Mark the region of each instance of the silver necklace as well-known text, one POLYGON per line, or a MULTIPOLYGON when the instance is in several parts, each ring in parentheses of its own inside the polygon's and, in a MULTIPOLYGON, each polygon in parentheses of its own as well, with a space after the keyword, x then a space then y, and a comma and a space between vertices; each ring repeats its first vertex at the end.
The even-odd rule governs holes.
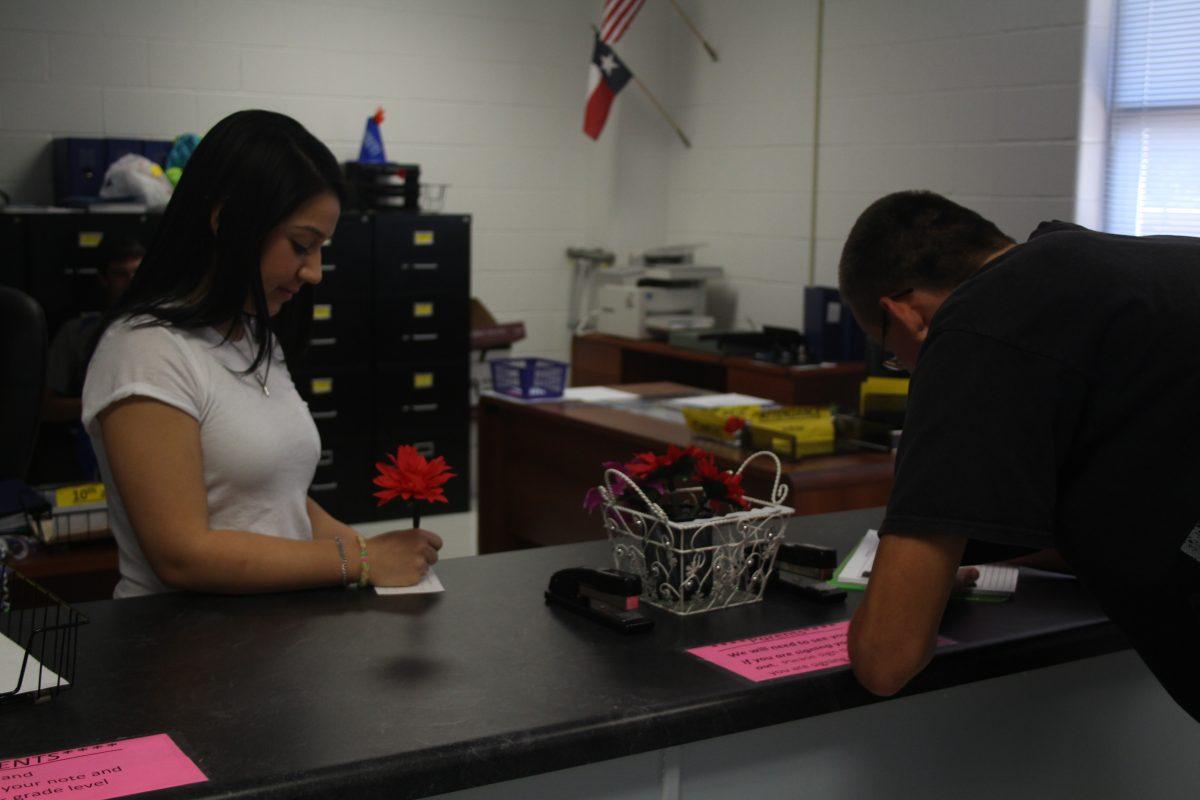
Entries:
MULTIPOLYGON (((260 386, 264 395, 270 398, 270 393, 267 382, 269 377, 270 359, 270 353, 265 360, 266 365, 265 372, 261 375, 256 369, 252 373, 260 386)), ((251 348, 249 353, 245 355, 252 365, 253 363, 253 349, 251 348)), ((244 336, 248 344, 250 337, 244 336)))
POLYGON ((266 377, 269 376, 269 360, 268 362, 266 376, 260 375, 256 370, 254 373, 255 378, 261 387, 264 395, 268 397, 271 395, 268 387, 266 377))

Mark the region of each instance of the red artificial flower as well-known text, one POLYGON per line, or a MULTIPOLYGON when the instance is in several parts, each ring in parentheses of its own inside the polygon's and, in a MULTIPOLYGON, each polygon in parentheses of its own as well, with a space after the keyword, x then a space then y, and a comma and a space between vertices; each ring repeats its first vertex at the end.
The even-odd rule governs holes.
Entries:
POLYGON ((715 511, 719 510, 719 505, 723 503, 745 509, 749 504, 745 499, 740 476, 725 470, 720 470, 711 455, 703 453, 703 457, 696 460, 696 475, 709 502, 709 506, 715 511))
POLYGON ((669 445, 666 455, 659 455, 649 452, 635 454, 635 458, 624 466, 626 474, 640 483, 652 481, 668 481, 678 478, 684 478, 691 474, 697 461, 705 456, 705 452, 694 446, 680 448, 674 445, 669 445))
POLYGON ((660 461, 661 457, 651 452, 635 454, 634 459, 624 465, 624 473, 636 481, 644 481, 657 471, 662 465, 660 461))
POLYGON ((743 429, 746 425, 746 421, 740 417, 732 416, 726 420, 724 427, 724 432, 729 435, 731 435, 743 429))
POLYGON ((685 459, 690 459, 695 462, 708 456, 709 455, 696 446, 691 446, 684 448, 680 448, 670 444, 665 458, 667 465, 672 465, 679 463, 685 459))
POLYGON ((398 448, 395 455, 388 454, 391 464, 379 462, 375 465, 379 472, 373 482, 384 490, 374 493, 381 506, 397 497, 407 500, 448 503, 442 487, 449 479, 456 476, 441 456, 429 461, 412 446, 404 445, 398 448))

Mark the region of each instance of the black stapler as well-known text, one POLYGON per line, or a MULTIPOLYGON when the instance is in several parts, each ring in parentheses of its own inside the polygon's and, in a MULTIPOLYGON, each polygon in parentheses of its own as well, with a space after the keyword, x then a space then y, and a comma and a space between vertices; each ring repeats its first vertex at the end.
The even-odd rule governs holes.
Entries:
POLYGON ((837 567, 837 553, 835 549, 809 544, 793 544, 785 542, 780 545, 776 561, 776 569, 773 575, 777 584, 785 586, 808 599, 823 603, 845 601, 846 591, 830 585, 826 581, 832 578, 837 567))
POLYGON ((612 569, 595 569, 578 567, 559 570, 552 575, 545 597, 547 604, 558 605, 625 633, 632 633, 651 629, 654 622, 637 611, 641 587, 641 579, 633 574, 612 569))

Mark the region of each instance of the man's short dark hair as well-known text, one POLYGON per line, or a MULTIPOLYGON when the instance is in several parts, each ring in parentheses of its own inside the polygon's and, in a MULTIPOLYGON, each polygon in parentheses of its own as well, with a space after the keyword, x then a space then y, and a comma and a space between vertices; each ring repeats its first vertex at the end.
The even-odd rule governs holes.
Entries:
POLYGON ((907 288, 918 288, 948 291, 954 289, 980 268, 990 255, 1014 242, 992 223, 975 212, 931 191, 903 191, 888 195, 874 202, 858 217, 844 246, 839 266, 839 285, 844 301, 861 314, 871 313, 881 297, 907 288))

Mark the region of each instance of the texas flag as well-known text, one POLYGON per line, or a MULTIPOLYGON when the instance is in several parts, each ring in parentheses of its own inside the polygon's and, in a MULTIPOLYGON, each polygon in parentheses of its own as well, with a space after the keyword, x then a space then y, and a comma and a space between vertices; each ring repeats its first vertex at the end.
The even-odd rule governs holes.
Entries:
POLYGON ((632 79, 632 73, 606 43, 597 35, 595 39, 592 62, 589 93, 585 111, 583 130, 590 138, 597 139, 603 129, 614 97, 632 79))

